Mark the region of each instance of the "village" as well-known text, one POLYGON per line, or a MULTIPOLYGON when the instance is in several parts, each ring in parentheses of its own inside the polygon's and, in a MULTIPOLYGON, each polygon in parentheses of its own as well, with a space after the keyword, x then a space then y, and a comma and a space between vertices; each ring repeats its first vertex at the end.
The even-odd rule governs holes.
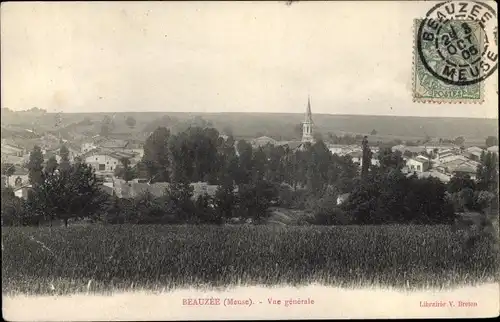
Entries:
MULTIPOLYGON (((60 163, 60 149, 63 144, 69 151, 69 159, 72 163, 77 157, 93 167, 97 175, 103 179, 104 190, 110 194, 123 198, 134 197, 145 191, 149 191, 157 197, 163 193, 168 184, 164 182, 150 183, 148 178, 136 178, 127 182, 115 176, 115 172, 125 158, 133 168, 141 161, 144 154, 143 144, 133 140, 108 138, 97 135, 74 142, 62 139, 53 134, 45 134, 41 138, 29 141, 29 145, 20 146, 14 139, 2 138, 1 150, 2 166, 2 188, 9 187, 13 189, 16 196, 26 199, 28 191, 31 187, 26 166, 29 160, 30 152, 36 144, 41 148, 45 163, 53 156, 60 163)), ((498 155, 498 145, 487 147, 472 146, 468 147, 447 143, 429 141, 423 145, 410 145, 400 144, 391 146, 392 152, 400 151, 405 163, 402 172, 409 175, 416 174, 419 178, 434 177, 447 184, 453 176, 468 175, 471 179, 475 180, 482 153, 492 152, 498 155)), ((253 148, 263 147, 267 145, 278 146, 285 146, 290 150, 302 149, 307 142, 311 143, 315 141, 314 125, 310 101, 308 98, 304 121, 302 125, 302 140, 292 141, 279 141, 267 136, 262 136, 249 140, 253 148)), ((329 151, 340 156, 347 156, 361 168, 362 164, 362 148, 360 144, 335 144, 326 142, 329 151)), ((194 187, 194 197, 206 193, 213 195, 218 187, 202 182, 190 184, 194 187)), ((372 152, 371 165, 379 165, 379 146, 370 146, 372 152)), ((228 136, 222 132, 219 136, 226 140, 228 136)), ((234 151, 238 154, 236 142, 234 151)))

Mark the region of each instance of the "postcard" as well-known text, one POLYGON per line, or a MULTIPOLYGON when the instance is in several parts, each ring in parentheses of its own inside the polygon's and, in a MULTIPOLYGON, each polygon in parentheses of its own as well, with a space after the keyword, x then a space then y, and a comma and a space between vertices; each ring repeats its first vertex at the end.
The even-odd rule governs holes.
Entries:
POLYGON ((498 75, 497 4, 492 1, 213 1, 5 2, 1 4, 1 134, 2 314, 7 321, 267 320, 497 317, 500 313, 500 259, 498 187, 498 75))

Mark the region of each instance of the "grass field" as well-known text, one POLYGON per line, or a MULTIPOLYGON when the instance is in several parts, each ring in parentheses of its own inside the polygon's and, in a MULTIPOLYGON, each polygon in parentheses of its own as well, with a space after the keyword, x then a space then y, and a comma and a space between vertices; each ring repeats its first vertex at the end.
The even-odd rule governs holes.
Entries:
POLYGON ((314 282, 339 287, 355 287, 379 285, 408 289, 452 286, 492 281, 497 271, 498 253, 488 241, 482 241, 472 249, 465 249, 459 236, 445 226, 365 226, 321 227, 247 226, 103 226, 24 228, 2 228, 2 272, 3 294, 23 293, 28 294, 91 292, 106 292, 122 290, 158 290, 194 286, 220 287, 238 285, 304 285, 314 282))

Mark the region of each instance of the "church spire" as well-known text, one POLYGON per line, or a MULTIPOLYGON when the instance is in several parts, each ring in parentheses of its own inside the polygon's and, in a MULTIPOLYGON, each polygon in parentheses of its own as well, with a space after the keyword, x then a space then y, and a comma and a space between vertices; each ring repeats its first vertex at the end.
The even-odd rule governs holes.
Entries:
POLYGON ((308 100, 305 118, 305 120, 303 124, 303 129, 302 142, 314 142, 313 133, 313 125, 311 108, 310 101, 310 96, 308 96, 308 100))
POLYGON ((306 113, 305 120, 306 123, 312 123, 312 115, 310 101, 310 97, 308 94, 308 100, 306 113))

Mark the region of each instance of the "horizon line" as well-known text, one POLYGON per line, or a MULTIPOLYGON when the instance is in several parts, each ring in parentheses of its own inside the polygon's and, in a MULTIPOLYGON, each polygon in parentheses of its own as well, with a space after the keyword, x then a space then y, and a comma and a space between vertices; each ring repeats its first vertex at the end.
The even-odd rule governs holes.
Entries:
MULTIPOLYGON (((168 114, 168 113, 191 114, 299 114, 301 115, 306 113, 302 112, 249 112, 245 111, 241 112, 232 111, 222 112, 193 111, 156 111, 152 110, 146 111, 100 111, 88 112, 82 111, 72 112, 64 112, 50 111, 46 110, 47 114, 108 114, 135 113, 163 113, 168 114)), ((343 114, 321 113, 314 113, 313 111, 312 115, 345 116, 364 116, 387 117, 404 117, 427 118, 442 118, 471 119, 497 120, 499 116, 493 117, 485 117, 463 116, 432 116, 410 115, 402 115, 380 114, 343 114)), ((29 110, 14 110, 10 109, 10 111, 18 113, 25 112, 29 112, 29 110)))

